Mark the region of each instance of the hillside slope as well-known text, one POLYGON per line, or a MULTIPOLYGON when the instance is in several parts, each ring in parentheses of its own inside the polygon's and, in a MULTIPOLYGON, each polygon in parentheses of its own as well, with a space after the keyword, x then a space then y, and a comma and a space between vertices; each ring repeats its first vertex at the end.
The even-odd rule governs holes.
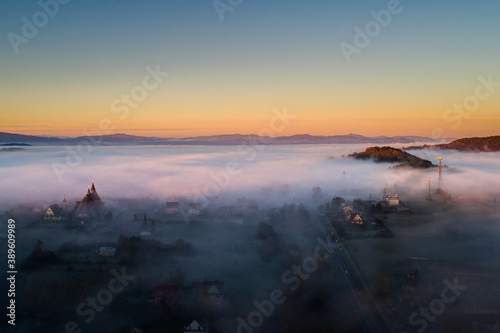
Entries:
POLYGON ((456 140, 446 144, 415 146, 408 147, 402 148, 405 150, 430 149, 435 149, 454 150, 463 151, 492 152, 496 152, 500 151, 500 136, 491 136, 489 137, 480 137, 464 138, 456 140))
POLYGON ((364 152, 351 154, 348 156, 357 159, 364 159, 362 160, 372 159, 376 162, 380 162, 401 163, 397 166, 409 166, 419 168, 428 168, 434 166, 430 161, 423 159, 398 149, 386 146, 382 147, 368 147, 364 152))

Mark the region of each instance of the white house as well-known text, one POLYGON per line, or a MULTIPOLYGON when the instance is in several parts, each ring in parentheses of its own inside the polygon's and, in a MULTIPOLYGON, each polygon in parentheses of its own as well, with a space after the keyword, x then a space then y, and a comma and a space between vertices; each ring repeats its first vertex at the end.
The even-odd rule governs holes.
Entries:
POLYGON ((152 235, 153 231, 153 230, 152 226, 148 225, 143 225, 139 230, 139 236, 144 237, 150 237, 152 235))
POLYGON ((139 235, 142 237, 150 237, 154 231, 155 231, 154 220, 150 220, 149 224, 148 221, 146 217, 146 215, 144 215, 144 219, 142 224, 139 230, 139 235))
POLYGON ((215 285, 211 285, 207 290, 207 293, 209 297, 212 304, 216 305, 220 305, 220 304, 222 300, 222 293, 215 285))
POLYGON ((207 333, 208 331, 208 324, 204 323, 200 323, 196 320, 194 320, 184 327, 184 333, 193 333, 195 332, 200 333, 207 333))
POLYGON ((385 199, 387 205, 388 204, 390 206, 399 206, 400 202, 398 194, 394 194, 396 195, 387 195, 385 199))

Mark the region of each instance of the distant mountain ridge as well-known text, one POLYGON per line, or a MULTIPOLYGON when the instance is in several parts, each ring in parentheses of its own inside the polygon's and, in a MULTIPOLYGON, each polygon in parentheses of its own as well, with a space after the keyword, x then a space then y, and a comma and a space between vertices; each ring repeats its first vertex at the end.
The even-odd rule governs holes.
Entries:
POLYGON ((24 143, 7 143, 3 144, 0 144, 0 146, 31 146, 30 144, 24 143))
POLYGON ((492 136, 488 137, 478 137, 464 138, 456 140, 446 144, 428 145, 407 147, 403 150, 430 149, 439 149, 450 150, 467 151, 490 152, 496 152, 500 151, 500 136, 492 136))
POLYGON ((120 133, 100 136, 83 136, 72 138, 64 138, 37 136, 0 132, 0 143, 24 143, 46 145, 76 145, 85 141, 90 141, 96 144, 111 145, 231 145, 252 144, 275 145, 300 144, 371 144, 409 143, 416 142, 430 142, 435 141, 431 138, 416 136, 399 136, 389 137, 385 136, 369 137, 355 134, 326 136, 315 136, 307 134, 301 134, 289 136, 270 137, 266 137, 255 135, 233 134, 179 138, 166 138, 138 136, 120 133))

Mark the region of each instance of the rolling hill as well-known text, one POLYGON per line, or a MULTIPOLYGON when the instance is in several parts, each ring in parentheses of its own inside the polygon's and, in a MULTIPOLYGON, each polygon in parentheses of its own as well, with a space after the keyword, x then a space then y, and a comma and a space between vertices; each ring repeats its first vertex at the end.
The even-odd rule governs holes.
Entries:
POLYGON ((419 146, 415 146, 403 148, 405 150, 430 149, 439 149, 450 150, 484 152, 496 152, 500 151, 500 136, 491 136, 489 137, 480 137, 464 138, 456 140, 446 144, 429 145, 419 146))
POLYGON ((348 156, 352 158, 366 160, 371 159, 378 163, 382 162, 395 163, 400 163, 396 166, 408 166, 418 168, 428 168, 434 166, 430 161, 423 159, 398 149, 386 146, 382 147, 371 147, 367 148, 364 152, 351 154, 348 156))

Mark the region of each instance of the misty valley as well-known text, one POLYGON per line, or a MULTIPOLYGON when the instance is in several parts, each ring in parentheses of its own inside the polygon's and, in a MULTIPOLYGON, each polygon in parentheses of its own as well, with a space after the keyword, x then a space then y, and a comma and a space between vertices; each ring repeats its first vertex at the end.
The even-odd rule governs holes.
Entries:
POLYGON ((53 163, 66 163, 67 149, 55 146, 29 146, 0 153, 1 172, 0 215, 5 228, 0 233, 1 249, 12 249, 14 262, 1 261, 3 272, 16 269, 15 279, 2 279, 2 288, 14 292, 4 309, 4 316, 16 322, 16 332, 136 332, 421 332, 495 332, 500 330, 500 243, 500 209, 498 205, 500 153, 414 148, 410 161, 426 161, 425 168, 399 164, 399 160, 354 159, 348 155, 366 150, 367 144, 262 146, 251 155, 235 146, 97 146, 58 179, 53 163))

